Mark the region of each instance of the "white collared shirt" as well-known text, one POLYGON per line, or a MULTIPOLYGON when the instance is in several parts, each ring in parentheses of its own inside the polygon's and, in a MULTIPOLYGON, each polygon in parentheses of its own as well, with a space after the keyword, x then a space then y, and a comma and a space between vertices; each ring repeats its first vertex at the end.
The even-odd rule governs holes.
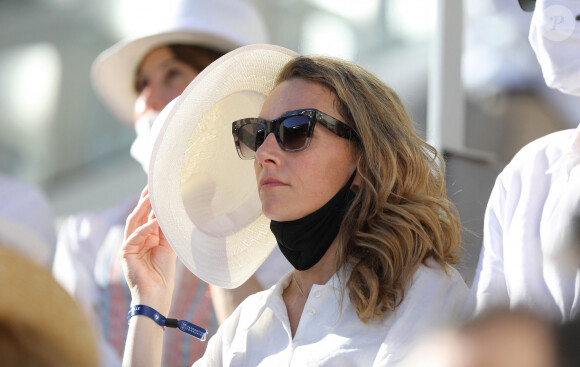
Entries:
POLYGON ((247 298, 226 321, 210 340, 205 356, 195 366, 387 366, 394 366, 404 358, 411 345, 423 333, 448 321, 459 317, 468 291, 464 281, 456 270, 450 267, 446 272, 431 260, 430 267, 422 265, 415 275, 413 283, 406 291, 404 301, 383 319, 364 324, 358 317, 346 293, 340 310, 340 280, 336 274, 324 285, 313 285, 304 308, 296 334, 292 339, 286 308, 282 296, 283 290, 291 283, 291 273, 287 274, 278 284, 269 289, 247 298))
POLYGON ((498 177, 488 203, 485 216, 483 245, 475 278, 466 308, 467 315, 473 315, 495 306, 526 307, 560 322, 567 321, 580 313, 580 272, 577 267, 560 261, 565 254, 569 254, 561 240, 560 234, 566 221, 578 207, 580 194, 580 124, 578 128, 556 132, 540 138, 521 149, 498 177))

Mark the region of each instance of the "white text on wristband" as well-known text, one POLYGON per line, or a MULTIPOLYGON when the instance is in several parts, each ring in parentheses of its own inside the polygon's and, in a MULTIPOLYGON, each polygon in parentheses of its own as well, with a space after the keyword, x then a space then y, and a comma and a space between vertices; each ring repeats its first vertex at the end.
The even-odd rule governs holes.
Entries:
POLYGON ((174 319, 165 317, 151 307, 144 305, 137 305, 130 308, 127 317, 128 322, 130 318, 137 315, 142 315, 152 319, 154 321, 159 325, 163 327, 177 328, 182 331, 202 341, 206 340, 208 334, 207 330, 187 321, 174 319))

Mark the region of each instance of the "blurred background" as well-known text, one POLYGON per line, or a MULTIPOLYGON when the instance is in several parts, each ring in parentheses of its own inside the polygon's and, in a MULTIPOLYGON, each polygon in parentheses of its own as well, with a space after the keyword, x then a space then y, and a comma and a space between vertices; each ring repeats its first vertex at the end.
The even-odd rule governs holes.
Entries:
MULTIPOLYGON (((115 119, 96 96, 89 81, 91 63, 100 52, 141 27, 146 27, 159 3, 172 0, 0 0, 0 105, 0 171, 35 185, 45 192, 57 218, 57 227, 67 215, 83 210, 104 209, 141 190, 147 181, 141 167, 127 154, 135 135, 132 128, 115 119)), ((462 44, 460 65, 462 98, 456 101, 464 112, 451 128, 459 127, 464 149, 446 149, 445 144, 438 147, 445 153, 448 167, 447 175, 449 196, 457 206, 466 229, 464 263, 458 267, 470 285, 479 253, 484 210, 496 176, 523 145, 550 132, 577 126, 580 107, 578 101, 545 87, 539 66, 527 39, 531 14, 521 11, 516 0, 464 1, 462 17, 456 19, 458 36, 462 44)), ((307 54, 326 54, 352 60, 368 68, 396 90, 407 106, 421 136, 426 138, 429 104, 428 92, 437 20, 437 5, 441 0, 247 0, 256 6, 265 18, 270 34, 271 42, 307 54)))

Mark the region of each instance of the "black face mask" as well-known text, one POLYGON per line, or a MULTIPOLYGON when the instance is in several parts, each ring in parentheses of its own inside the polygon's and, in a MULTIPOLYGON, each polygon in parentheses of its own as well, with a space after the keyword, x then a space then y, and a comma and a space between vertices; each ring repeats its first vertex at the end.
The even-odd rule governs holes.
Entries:
POLYGON ((328 249, 338 233, 343 219, 355 196, 350 187, 356 175, 356 169, 348 181, 330 201, 314 212, 302 218, 292 221, 279 222, 271 220, 270 228, 276 238, 280 250, 296 270, 306 270, 318 263, 328 249))

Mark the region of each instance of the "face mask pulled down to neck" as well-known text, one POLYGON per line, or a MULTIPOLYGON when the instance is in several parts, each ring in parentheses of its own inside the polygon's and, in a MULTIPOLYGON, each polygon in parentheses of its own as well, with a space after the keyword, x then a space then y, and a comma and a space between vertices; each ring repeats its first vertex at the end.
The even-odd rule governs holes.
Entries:
POLYGON ((330 201, 314 212, 302 218, 292 221, 279 222, 272 220, 270 226, 282 253, 295 269, 303 271, 309 269, 320 261, 338 234, 343 220, 354 199, 355 194, 350 188, 356 175, 356 169, 348 181, 330 201))

